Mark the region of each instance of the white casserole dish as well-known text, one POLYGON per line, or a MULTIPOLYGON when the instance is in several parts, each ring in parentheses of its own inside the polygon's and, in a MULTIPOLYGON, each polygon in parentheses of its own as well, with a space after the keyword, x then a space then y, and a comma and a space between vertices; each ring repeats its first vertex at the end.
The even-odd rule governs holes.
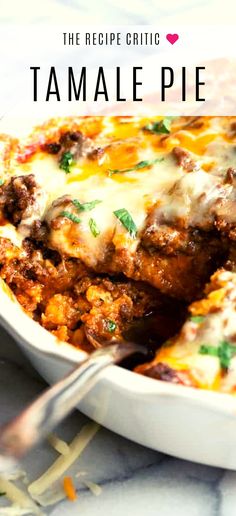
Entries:
MULTIPOLYGON (((236 448, 235 444, 236 428, 236 401, 233 396, 219 393, 201 390, 154 380, 123 369, 117 366, 112 366, 102 373, 95 388, 90 391, 78 408, 85 414, 111 430, 141 444, 174 456, 210 465, 232 469, 236 469, 236 448)), ((58 341, 54 336, 28 317, 5 285, 1 279, 0 306, 0 322, 4 327, 14 338, 40 374, 51 384, 59 379, 70 370, 73 365, 80 362, 87 355, 72 346, 58 341)))
MULTIPOLYGON (((96 385, 78 406, 83 413, 113 431, 140 444, 177 457, 209 465, 231 469, 236 469, 236 398, 230 395, 173 384, 149 378, 113 365, 102 373, 96 385)), ((17 343, 36 369, 50 385, 62 378, 75 364, 85 359, 87 354, 67 343, 59 342, 54 336, 25 314, 22 308, 2 279, 0 277, 0 323, 15 339, 17 343)), ((0 131, 12 134, 27 134, 36 121, 35 113, 25 110, 31 114, 29 119, 9 113, 0 120, 0 131), (22 128, 22 119, 26 127, 22 128), (18 119, 18 132, 16 124, 18 119)), ((41 112, 37 124, 48 118, 48 113, 41 112)))

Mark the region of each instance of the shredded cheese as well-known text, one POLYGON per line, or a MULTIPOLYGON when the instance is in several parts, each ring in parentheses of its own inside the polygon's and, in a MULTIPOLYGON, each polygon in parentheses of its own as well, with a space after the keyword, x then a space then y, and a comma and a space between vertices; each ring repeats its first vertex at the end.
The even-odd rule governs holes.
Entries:
MULTIPOLYGON (((16 506, 12 505, 15 509, 18 507, 22 509, 27 510, 32 514, 42 516, 42 513, 38 507, 28 495, 20 489, 7 479, 0 476, 0 491, 6 493, 6 497, 16 506)), ((1 512, 2 510, 4 508, 1 508, 1 512)), ((8 509, 10 508, 5 508, 8 509)))
MULTIPOLYGON (((90 423, 84 426, 69 445, 54 434, 51 434, 48 439, 51 444, 61 455, 42 476, 28 486, 29 496, 10 481, 21 479, 23 483, 27 483, 27 476, 25 472, 20 469, 8 474, 5 478, 0 477, 0 491, 6 493, 6 497, 12 502, 12 506, 0 507, 0 515, 13 516, 19 516, 30 515, 43 516, 43 514, 35 502, 42 507, 46 507, 51 506, 67 498, 72 501, 77 500, 77 495, 72 478, 69 476, 63 478, 63 488, 56 482, 61 478, 63 474, 81 454, 99 429, 99 425, 95 423, 90 423)), ((103 489, 97 484, 93 482, 84 480, 83 483, 95 496, 99 496, 103 489)), ((76 477, 83 476, 88 473, 82 471, 76 474, 76 477)))
POLYGON ((83 482, 85 486, 89 488, 89 489, 95 496, 99 496, 101 494, 102 490, 101 486, 91 481, 88 481, 84 480, 83 482))
POLYGON ((49 507, 54 505, 62 501, 63 500, 65 500, 66 496, 64 491, 58 484, 52 489, 50 489, 41 495, 34 495, 32 498, 42 507, 49 507))
POLYGON ((69 453, 70 449, 68 443, 58 437, 55 433, 51 433, 48 437, 48 441, 53 448, 59 453, 62 455, 66 455, 69 453))
POLYGON ((17 469, 17 470, 8 473, 4 473, 4 478, 5 478, 10 481, 19 480, 19 479, 22 480, 23 483, 27 485, 29 482, 27 474, 24 470, 17 469))
POLYGON ((69 446, 70 451, 67 455, 58 457, 56 461, 52 464, 44 474, 28 486, 28 491, 31 496, 34 497, 43 493, 55 482, 62 477, 65 472, 78 458, 94 436, 101 426, 96 423, 90 423, 85 425, 79 433, 73 440, 69 446))
POLYGON ((78 478, 82 476, 86 476, 87 474, 87 472, 85 471, 80 471, 76 473, 75 477, 78 478))

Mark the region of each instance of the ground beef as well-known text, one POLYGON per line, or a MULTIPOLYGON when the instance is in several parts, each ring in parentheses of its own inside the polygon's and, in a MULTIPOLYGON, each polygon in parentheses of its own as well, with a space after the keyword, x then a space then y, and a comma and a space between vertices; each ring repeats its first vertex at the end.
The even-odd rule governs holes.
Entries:
POLYGON ((229 167, 226 172, 225 181, 223 181, 227 184, 233 184, 234 182, 234 180, 236 176, 236 168, 230 167, 229 167))
POLYGON ((30 237, 33 241, 46 244, 48 236, 48 229, 47 224, 43 221, 39 220, 35 220, 32 224, 30 233, 30 237))
POLYGON ((135 266, 135 270, 132 277, 137 280, 146 281, 163 292, 172 296, 178 299, 189 301, 201 294, 204 285, 213 271, 215 270, 216 264, 221 264, 225 256, 219 240, 216 247, 209 242, 209 247, 205 247, 206 243, 198 248, 199 252, 188 255, 180 252, 172 256, 166 256, 161 253, 150 253, 140 248, 137 253, 135 266))
POLYGON ((145 376, 159 380, 176 384, 180 384, 188 386, 194 386, 193 382, 188 373, 188 371, 181 371, 172 369, 169 365, 159 362, 155 364, 145 364, 141 365, 136 368, 136 372, 144 375, 145 376))
POLYGON ((190 153, 180 147, 174 147, 172 151, 173 157, 174 157, 176 161, 178 166, 180 166, 187 172, 191 172, 196 168, 196 164, 192 158, 190 153))
POLYGON ((158 296, 154 295, 154 291, 150 291, 144 286, 136 286, 131 282, 124 281, 113 282, 107 277, 101 278, 91 274, 76 281, 73 287, 62 294, 58 294, 50 296, 44 307, 41 321, 44 327, 50 330, 58 330, 60 326, 66 326, 71 330, 76 330, 76 335, 71 335, 70 338, 74 344, 76 339, 81 339, 81 330, 85 341, 85 337, 96 347, 100 344, 113 338, 118 339, 122 337, 122 332, 127 329, 130 322, 137 318, 141 318, 148 312, 156 308, 158 304, 158 296))
POLYGON ((91 160, 97 160, 103 156, 105 151, 105 149, 101 147, 98 147, 96 148, 90 152, 89 151, 88 158, 91 160))
POLYGON ((176 242, 169 243, 169 249, 158 248, 155 241, 152 246, 150 239, 149 242, 142 240, 135 254, 131 255, 128 250, 123 249, 119 252, 113 252, 101 263, 96 266, 97 273, 118 273, 122 272, 129 278, 139 281, 146 282, 162 292, 175 298, 190 301, 201 293, 203 286, 217 266, 222 264, 226 258, 227 254, 227 246, 222 239, 213 233, 193 236, 191 231, 185 243, 181 242, 181 238, 176 238, 176 242))
POLYGON ((61 148, 59 157, 66 152, 70 151, 70 152, 75 160, 79 159, 80 157, 84 157, 94 150, 95 147, 93 141, 89 138, 85 136, 81 132, 77 131, 78 132, 70 132, 64 133, 61 137, 59 141, 61 148))
POLYGON ((80 131, 69 131, 62 134, 58 142, 53 142, 47 143, 43 145, 42 150, 50 154, 58 155, 58 161, 60 162, 62 157, 66 152, 70 152, 72 156, 75 161, 82 157, 88 157, 92 159, 96 159, 104 151, 100 148, 96 148, 94 143, 92 139, 86 136, 80 131))
POLYGON ((156 249, 164 251, 165 255, 173 255, 182 252, 190 255, 195 253, 205 238, 202 233, 191 228, 185 229, 184 228, 172 227, 167 224, 157 224, 152 215, 147 218, 147 222, 142 237, 142 245, 144 248, 152 250, 156 249))
POLYGON ((18 225, 24 217, 25 213, 29 211, 29 207, 34 205, 35 199, 35 195, 37 187, 34 174, 24 176, 12 177, 8 182, 4 183, 0 191, 0 210, 3 216, 4 217, 15 225, 18 225))
POLYGON ((190 128, 195 129, 199 129, 203 127, 206 123, 205 117, 199 116, 195 116, 191 117, 187 116, 188 117, 182 117, 188 121, 183 125, 184 130, 185 129, 190 128))
MULTIPOLYGON (((142 320, 147 315, 168 311, 170 307, 170 303, 175 305, 175 312, 178 311, 176 301, 169 301, 168 297, 161 294, 151 287, 140 282, 129 281, 123 276, 111 279, 108 275, 98 276, 89 270, 77 259, 62 259, 58 262, 44 257, 44 248, 39 249, 36 242, 25 242, 23 250, 18 249, 6 239, 0 239, 0 273, 28 314, 56 336, 88 351, 95 347, 113 339, 121 339, 134 321, 142 320)), ((173 314, 173 309, 169 311, 173 314)))
POLYGON ((147 376, 164 381, 170 382, 173 383, 180 383, 177 373, 178 372, 167 365, 163 363, 160 362, 155 365, 151 366, 150 368, 145 370, 145 376, 147 376))
POLYGON ((229 132, 229 136, 233 138, 235 137, 236 133, 236 123, 235 121, 230 124, 229 132))

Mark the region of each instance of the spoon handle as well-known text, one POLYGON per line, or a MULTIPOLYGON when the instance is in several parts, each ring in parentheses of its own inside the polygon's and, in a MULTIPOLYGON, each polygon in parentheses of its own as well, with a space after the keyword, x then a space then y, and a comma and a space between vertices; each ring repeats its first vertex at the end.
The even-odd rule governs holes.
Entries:
POLYGON ((1 455, 6 458, 9 457, 18 459, 24 455, 34 446, 40 441, 72 411, 85 395, 96 383, 100 372, 110 365, 119 362, 133 353, 140 351, 140 347, 135 344, 127 342, 119 342, 100 349, 95 351, 83 362, 59 382, 50 387, 17 416, 8 423, 0 428, 0 466, 1 464, 1 455))

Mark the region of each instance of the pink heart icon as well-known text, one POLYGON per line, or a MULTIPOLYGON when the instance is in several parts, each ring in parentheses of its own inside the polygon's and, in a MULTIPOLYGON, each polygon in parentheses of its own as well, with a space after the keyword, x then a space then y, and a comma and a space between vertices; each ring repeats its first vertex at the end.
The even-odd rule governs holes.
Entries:
POLYGON ((175 33, 174 34, 168 33, 166 36, 167 41, 173 45, 179 38, 179 35, 175 33))

